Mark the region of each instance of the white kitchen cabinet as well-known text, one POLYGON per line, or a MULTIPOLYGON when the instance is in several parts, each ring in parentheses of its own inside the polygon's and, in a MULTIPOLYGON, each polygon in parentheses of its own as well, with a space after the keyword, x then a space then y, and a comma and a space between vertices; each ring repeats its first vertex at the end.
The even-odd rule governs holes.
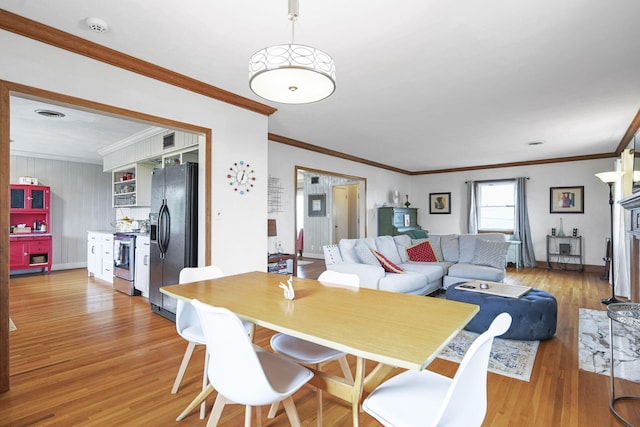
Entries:
POLYGON ((101 243, 98 234, 93 232, 88 232, 87 249, 87 264, 88 276, 96 276, 99 272, 101 268, 101 243))
POLYGON ((111 284, 113 283, 113 233, 107 232, 89 231, 87 245, 87 265, 88 275, 105 281, 111 284))
POLYGON ((151 198, 151 176, 154 168, 153 164, 137 163, 126 167, 112 171, 112 177, 113 207, 125 207, 150 206, 151 198))
POLYGON ((141 292, 142 296, 148 298, 149 296, 148 292, 149 288, 150 266, 150 240, 148 236, 139 236, 136 238, 135 261, 135 279, 134 284, 135 288, 141 292))
POLYGON ((174 165, 179 165, 188 162, 198 163, 198 149, 198 148, 180 151, 170 154, 164 155, 162 158, 162 163, 163 167, 166 167, 174 165))
POLYGON ((105 233, 101 235, 102 251, 102 258, 101 273, 99 278, 112 284, 113 284, 113 266, 114 262, 113 247, 113 234, 107 234, 105 233))

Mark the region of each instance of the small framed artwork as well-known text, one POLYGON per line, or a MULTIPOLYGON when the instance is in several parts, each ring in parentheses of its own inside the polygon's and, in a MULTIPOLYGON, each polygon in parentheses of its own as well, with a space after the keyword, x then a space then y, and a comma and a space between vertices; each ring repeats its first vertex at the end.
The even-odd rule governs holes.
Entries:
POLYGON ((550 213, 577 213, 584 214, 584 186, 576 186, 572 187, 550 187, 550 213))
POLYGON ((451 193, 450 192, 446 193, 429 193, 429 214, 451 214, 451 193))
POLYGON ((316 194, 314 195, 308 195, 308 215, 311 217, 324 217, 326 214, 326 194, 316 194))

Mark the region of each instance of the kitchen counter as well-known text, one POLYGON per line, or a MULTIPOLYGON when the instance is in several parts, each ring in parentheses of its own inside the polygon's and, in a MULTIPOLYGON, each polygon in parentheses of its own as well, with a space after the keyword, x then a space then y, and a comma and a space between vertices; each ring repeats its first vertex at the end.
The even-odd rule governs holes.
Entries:
POLYGON ((30 237, 36 237, 47 236, 51 237, 53 235, 50 233, 42 233, 36 232, 34 233, 10 233, 9 237, 11 238, 30 237))

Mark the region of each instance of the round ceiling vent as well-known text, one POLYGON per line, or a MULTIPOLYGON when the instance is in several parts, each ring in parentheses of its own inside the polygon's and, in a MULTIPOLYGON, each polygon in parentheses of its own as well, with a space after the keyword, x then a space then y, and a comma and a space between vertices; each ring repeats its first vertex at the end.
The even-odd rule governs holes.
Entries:
POLYGON ((66 115, 60 112, 55 111, 51 110, 39 109, 34 111, 36 112, 36 113, 43 116, 51 118, 62 118, 66 116, 66 115))
POLYGON ((104 21, 98 18, 94 18, 90 17, 91 18, 86 18, 86 23, 91 30, 98 33, 102 33, 107 32, 109 28, 108 24, 104 21))

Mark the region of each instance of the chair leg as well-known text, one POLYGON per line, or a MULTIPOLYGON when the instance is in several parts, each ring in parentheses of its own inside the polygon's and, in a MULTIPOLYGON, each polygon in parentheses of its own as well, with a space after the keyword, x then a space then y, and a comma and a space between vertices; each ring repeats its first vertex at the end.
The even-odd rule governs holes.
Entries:
POLYGON ((214 403, 213 408, 207 423, 207 427, 213 427, 217 426, 221 417, 224 407, 229 401, 228 399, 219 393, 214 403))
POLYGON ((256 409, 256 426, 258 427, 262 427, 262 407, 260 406, 258 406, 254 409, 256 409))
POLYGON ((209 394, 210 394, 215 390, 211 384, 208 384, 206 389, 200 392, 190 403, 176 419, 176 421, 180 421, 185 418, 188 414, 207 398, 209 394))
POLYGON ((176 394, 187 367, 192 354, 194 350, 196 344, 193 342, 189 342, 189 343, 183 357, 181 364, 172 389, 170 394, 176 394))
POLYGON ((339 357, 338 361, 342 370, 343 374, 345 378, 353 383, 354 379, 349 366, 346 356, 344 356, 340 358, 339 357))
MULTIPOLYGON (((208 369, 209 355, 208 350, 207 352, 205 348, 205 356, 203 372, 202 391, 206 390, 208 383, 208 369)), ((200 411, 200 419, 205 419, 206 413, 206 400, 203 400, 201 404, 200 411)))
POLYGON ((248 405, 246 405, 245 408, 245 421, 244 426, 247 427, 251 427, 252 409, 252 407, 248 405))
POLYGON ((316 388, 317 411, 317 427, 322 427, 323 425, 323 405, 322 390, 318 388, 317 390, 316 388))
POLYGON ((282 401, 284 407, 290 423, 292 427, 300 427, 300 420, 293 400, 292 396, 290 396, 282 401))
POLYGON ((267 416, 268 419, 272 419, 276 416, 280 401, 278 401, 271 404, 270 409, 267 416))

